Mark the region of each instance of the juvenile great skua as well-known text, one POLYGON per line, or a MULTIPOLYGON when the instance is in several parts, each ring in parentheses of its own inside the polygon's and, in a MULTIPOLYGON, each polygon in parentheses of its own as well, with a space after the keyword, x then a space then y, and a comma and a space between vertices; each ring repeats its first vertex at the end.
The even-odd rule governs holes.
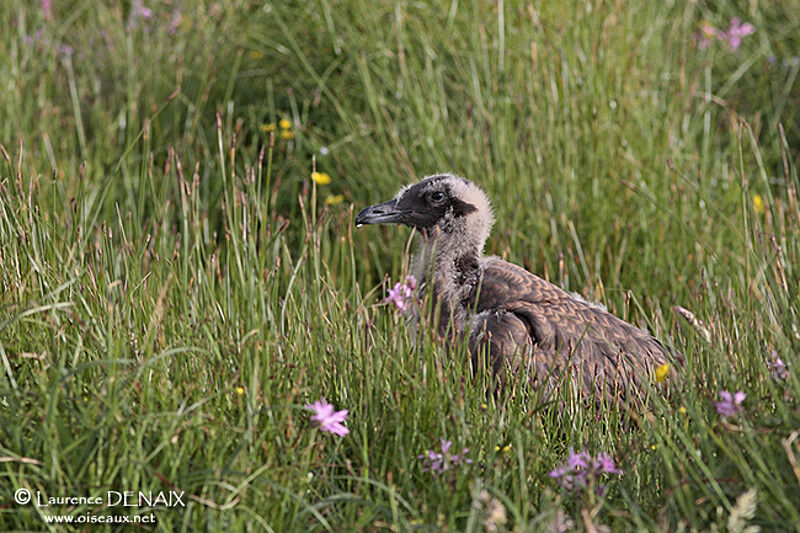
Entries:
MULTIPOLYGON (((423 239, 412 266, 421 291, 430 291, 438 308, 438 334, 450 345, 467 334, 473 365, 489 364, 501 385, 521 373, 536 384, 552 390, 569 383, 580 391, 596 398, 630 398, 642 395, 656 368, 680 357, 648 333, 614 316, 601 307, 572 294, 516 265, 495 257, 483 255, 483 249, 494 221, 493 210, 485 193, 471 181, 451 174, 430 176, 401 189, 392 200, 363 209, 355 218, 356 225, 377 224, 399 224, 415 228, 423 239)), ((419 308, 411 307, 410 312, 419 313, 419 308)))

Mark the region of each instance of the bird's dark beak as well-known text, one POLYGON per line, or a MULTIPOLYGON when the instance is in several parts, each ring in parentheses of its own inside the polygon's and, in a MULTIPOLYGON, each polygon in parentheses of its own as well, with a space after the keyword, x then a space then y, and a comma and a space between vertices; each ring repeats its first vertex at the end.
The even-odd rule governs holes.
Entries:
POLYGON ((365 208, 356 215, 355 222, 357 227, 367 224, 392 223, 399 223, 402 216, 403 212, 397 209, 397 203, 396 198, 392 200, 379 204, 365 208))

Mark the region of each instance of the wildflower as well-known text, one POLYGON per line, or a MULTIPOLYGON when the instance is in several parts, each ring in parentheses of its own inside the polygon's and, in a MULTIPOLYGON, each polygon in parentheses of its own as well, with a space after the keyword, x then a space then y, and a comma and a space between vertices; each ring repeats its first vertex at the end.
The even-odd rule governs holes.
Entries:
POLYGON ((319 185, 326 185, 330 184, 332 180, 329 174, 324 172, 311 172, 311 179, 319 185))
POLYGON ((721 31, 715 28, 706 21, 700 22, 699 43, 701 49, 707 48, 714 39, 718 39, 727 42, 731 50, 735 51, 740 47, 742 38, 755 32, 754 26, 749 23, 742 23, 737 17, 733 17, 727 31, 721 31))
POLYGON ((737 50, 741 43, 742 38, 755 32, 755 29, 753 25, 749 23, 742 24, 740 20, 736 17, 732 17, 729 29, 718 37, 727 41, 732 50, 737 50))
POLYGON ((330 150, 325 146, 321 146, 323 147, 320 147, 319 151, 322 156, 325 156, 329 154, 330 150))
POLYGON ((28 35, 24 36, 24 42, 28 45, 34 45, 38 43, 42 37, 43 33, 43 29, 39 29, 32 35, 28 35))
POLYGON ((295 135, 293 131, 283 129, 285 130, 281 130, 280 135, 281 139, 290 139, 294 138, 295 135))
POLYGON ((765 211, 765 205, 761 195, 755 194, 753 197, 753 207, 754 211, 758 214, 763 214, 765 211))
POLYGON ((145 6, 142 0, 134 0, 131 5, 126 26, 128 30, 134 30, 140 26, 140 21, 146 21, 153 18, 153 10, 145 6))
POLYGON ((701 49, 708 47, 712 40, 717 37, 719 33, 717 29, 713 27, 710 23, 706 21, 702 21, 700 24, 700 34, 699 45, 701 49))
POLYGON ((169 35, 173 35, 177 32, 180 25, 182 21, 182 15, 179 7, 176 7, 173 11, 168 28, 169 35))
POLYGON ((605 489, 604 485, 599 483, 601 475, 606 474, 622 475, 623 473, 616 465, 610 454, 600 453, 595 457, 591 456, 586 450, 576 454, 573 448, 570 448, 565 464, 549 472, 548 476, 556 480, 562 488, 579 492, 588 485, 595 486, 597 491, 601 496, 605 489))
POLYGON ((291 122, 287 118, 284 118, 280 119, 279 124, 280 128, 284 130, 289 130, 291 127, 291 122))
POLYGON ((719 396, 721 401, 714 403, 717 413, 725 417, 737 415, 741 410, 741 404, 746 397, 746 393, 739 391, 733 394, 727 391, 720 391, 719 396))
POLYGON ((681 406, 678 408, 678 412, 683 415, 684 415, 687 413, 687 409, 683 406, 681 406))
POLYGON ((656 382, 661 382, 665 381, 670 371, 670 367, 668 363, 666 363, 656 368, 655 376, 656 382))
POLYGON ((393 289, 389 289, 387 298, 383 301, 386 301, 394 303, 400 311, 406 310, 413 295, 413 292, 416 287, 416 279, 412 276, 407 276, 404 283, 399 282, 395 284, 393 289))
POLYGON ((772 353, 772 360, 766 362, 767 368, 771 370, 772 379, 776 381, 783 381, 789 378, 789 371, 788 366, 782 359, 777 356, 777 352, 773 350, 772 353))
POLYGON ((592 458, 585 450, 577 455, 571 446, 567 459, 566 464, 556 468, 547 474, 549 477, 559 480, 559 484, 564 488, 572 488, 576 479, 585 485, 585 480, 587 465, 587 460, 592 458), (571 472, 578 472, 577 477, 569 473, 571 472))
POLYGON ((269 123, 267 124, 261 124, 259 127, 262 132, 267 133, 275 130, 276 128, 276 124, 274 123, 269 123))
POLYGON ((149 8, 145 6, 141 0, 134 0, 132 7, 131 13, 134 18, 141 18, 147 20, 151 19, 153 16, 153 11, 149 8))
POLYGON ((449 453, 452 445, 452 441, 448 441, 441 437, 441 452, 435 452, 429 449, 426 453, 418 455, 417 458, 423 460, 424 464, 422 471, 439 474, 458 466, 462 464, 468 464, 472 463, 471 459, 465 458, 465 454, 469 452, 469 448, 463 448, 460 454, 449 453))
POLYGON ((511 444, 508 444, 502 447, 502 448, 498 445, 495 446, 495 452, 497 452, 508 453, 511 449, 512 448, 511 444))
POLYGON ((345 197, 341 194, 337 194, 335 195, 330 195, 326 197, 325 201, 326 205, 337 205, 343 201, 345 197))
POLYGON ((258 50, 252 50, 250 53, 250 57, 254 59, 261 59, 263 56, 264 55, 262 51, 258 50))
POLYGON ((585 450, 581 452, 576 454, 573 448, 569 448, 569 454, 567 460, 566 466, 571 469, 584 469, 588 466, 588 462, 592 459, 590 454, 588 454, 585 450))
POLYGON ((53 4, 52 0, 41 0, 40 6, 41 8, 42 14, 45 19, 53 19, 52 7, 52 3, 53 4))
POLYGON ((341 436, 349 434, 349 429, 342 425, 348 414, 348 410, 335 411, 333 405, 327 402, 323 399, 314 403, 305 405, 305 408, 315 413, 311 416, 311 420, 321 431, 329 432, 341 436))
POLYGON ((236 394, 240 395, 240 396, 244 394, 244 388, 240 386, 241 387, 236 387, 235 391, 236 393, 236 394))
POLYGON ((608 454, 603 453, 599 453, 595 459, 595 464, 601 473, 606 473, 611 474, 622 475, 622 470, 616 467, 615 463, 612 457, 608 454))

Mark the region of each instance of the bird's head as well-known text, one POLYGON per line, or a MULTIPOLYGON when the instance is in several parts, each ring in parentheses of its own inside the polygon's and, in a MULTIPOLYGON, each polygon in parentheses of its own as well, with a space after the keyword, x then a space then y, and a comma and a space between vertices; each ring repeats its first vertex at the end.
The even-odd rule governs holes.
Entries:
POLYGON ((415 228, 426 238, 436 236, 440 239, 446 239, 465 246, 475 246, 480 252, 489 233, 494 220, 491 206, 485 193, 471 181, 451 174, 444 174, 429 177, 401 189, 392 200, 363 209, 355 218, 356 225, 388 223, 400 224, 415 228))

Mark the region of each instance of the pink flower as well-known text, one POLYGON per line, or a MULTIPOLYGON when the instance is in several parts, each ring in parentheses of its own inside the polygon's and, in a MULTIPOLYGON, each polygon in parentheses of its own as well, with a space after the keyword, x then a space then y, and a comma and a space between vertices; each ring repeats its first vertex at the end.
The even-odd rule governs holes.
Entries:
POLYGON ((465 454, 469 452, 469 448, 463 448, 460 454, 454 454, 449 452, 452 445, 452 441, 448 441, 441 437, 441 453, 430 450, 423 454, 418 455, 417 458, 424 460, 423 472, 431 472, 436 474, 440 474, 461 464, 467 464, 472 463, 472 459, 464 458, 465 454))
POLYGON ((613 459, 609 454, 601 453, 596 456, 595 461, 595 465, 600 473, 604 473, 621 475, 623 472, 618 468, 617 468, 613 459))
POLYGON ((314 403, 305 405, 305 408, 315 413, 311 417, 311 421, 322 431, 329 432, 341 436, 349 434, 349 429, 342 425, 348 414, 348 410, 335 411, 334 406, 323 399, 314 403))
POLYGON ((749 23, 742 24, 740 20, 736 17, 731 18, 731 24, 728 30, 720 35, 720 38, 727 41, 732 50, 737 50, 741 43, 742 38, 755 32, 755 29, 753 25, 749 23))
POLYGON ((742 38, 755 32, 754 26, 749 23, 743 23, 736 17, 732 17, 729 28, 725 31, 721 31, 715 28, 705 20, 700 23, 700 31, 698 36, 699 46, 702 49, 708 47, 711 42, 716 39, 726 41, 732 50, 737 50, 741 44, 742 38))
POLYGON ((405 282, 401 283, 399 282, 395 284, 393 289, 389 289, 387 298, 384 300, 386 301, 394 303, 400 311, 405 311, 408 307, 413 295, 413 292, 416 287, 416 279, 412 276, 407 276, 405 282))
POLYGON ((135 18, 140 18, 148 20, 153 17, 153 10, 147 7, 143 4, 142 0, 134 0, 132 7, 132 16, 135 18))
POLYGON ((566 463, 567 468, 577 470, 584 470, 588 467, 587 462, 591 461, 592 457, 585 450, 579 453, 575 453, 574 449, 570 447, 569 452, 566 463))
POLYGON ((714 402, 717 413, 724 417, 734 416, 741 412, 741 404, 746 397, 746 393, 739 391, 734 394, 727 391, 719 391, 720 402, 714 402))
POLYGON ((562 488, 579 492, 590 483, 595 485, 598 494, 602 495, 605 489, 604 485, 599 483, 601 474, 608 474, 623 475, 622 470, 618 469, 613 459, 609 454, 599 453, 594 458, 585 450, 577 454, 571 446, 565 464, 556 468, 547 474, 550 478, 555 479, 562 488))
POLYGON ((41 0, 40 4, 43 17, 46 19, 53 19, 52 6, 52 0, 41 0))
POLYGON ((170 21, 169 25, 168 30, 169 35, 173 35, 177 32, 180 25, 182 21, 182 16, 179 7, 176 7, 173 12, 170 21))

